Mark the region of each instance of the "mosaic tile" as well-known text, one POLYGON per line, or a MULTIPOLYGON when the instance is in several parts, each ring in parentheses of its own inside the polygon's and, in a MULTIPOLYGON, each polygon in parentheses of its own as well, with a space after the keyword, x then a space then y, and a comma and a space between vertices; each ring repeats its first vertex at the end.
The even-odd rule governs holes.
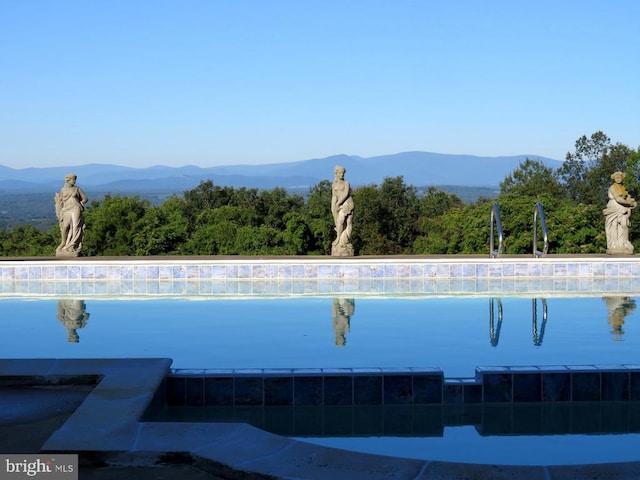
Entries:
POLYGON ((596 370, 592 371, 573 371, 571 374, 571 398, 573 402, 588 401, 600 401, 601 397, 601 381, 600 372, 596 370))
POLYGON ((492 278, 502 278, 503 272, 503 268, 502 264, 497 263, 493 263, 489 265, 488 272, 488 276, 492 278))
POLYGON ((114 280, 132 280, 134 277, 134 268, 131 266, 121 266, 120 269, 119 275, 116 277, 114 277, 114 280))
POLYGON ((14 270, 14 278, 17 280, 27 280, 29 277, 29 268, 27 267, 16 267, 14 270))
POLYGON ((542 398, 542 375, 539 373, 514 373, 513 378, 513 402, 540 402, 542 398))
POLYGON ((251 277, 254 279, 264 279, 266 276, 266 269, 264 265, 253 265, 252 268, 251 277))
POLYGON ((400 278, 405 279, 409 279, 411 276, 411 265, 409 264, 400 264, 399 266, 398 264, 396 271, 396 275, 400 278))
POLYGON ((224 276, 223 278, 231 280, 234 280, 239 278, 238 271, 238 266, 236 265, 226 265, 225 267, 225 271, 224 276))
POLYGON ((94 278, 101 280, 106 279, 107 277, 107 266, 97 265, 94 268, 94 278))
MULTIPOLYGON (((424 265, 422 264, 412 264, 411 266, 411 270, 410 275, 414 278, 419 277, 417 278, 422 278, 424 275, 424 265)), ((475 267, 473 272, 474 273, 467 276, 471 276, 475 275, 475 267)))
POLYGON ((277 280, 278 278, 278 266, 276 265, 265 265, 264 277, 267 279, 272 280, 277 280))
POLYGON ((515 269, 513 264, 503 264, 502 267, 502 276, 505 277, 511 277, 515 276, 515 269))
POLYGON ((66 265, 62 265, 58 266, 54 266, 54 274, 53 279, 58 280, 65 280, 69 277, 67 277, 68 273, 68 269, 66 265))
POLYGON ((605 264, 605 275, 608 276, 617 276, 619 272, 619 267, 618 263, 614 263, 610 262, 605 264))
POLYGON ((30 266, 29 268, 28 275, 28 279, 33 280, 40 280, 42 277, 42 270, 40 266, 30 266))
POLYGON ((156 265, 147 265, 146 269, 147 273, 147 280, 158 280, 160 277, 160 269, 161 268, 156 265))
POLYGON ((463 386, 462 382, 458 379, 448 379, 443 386, 443 402, 446 404, 462 404, 464 401, 464 394, 463 386))
POLYGON ((185 278, 188 279, 199 279, 199 267, 196 265, 188 265, 186 266, 185 267, 185 278))
POLYGON ((254 274, 252 265, 238 265, 237 268, 237 273, 236 275, 239 280, 248 280, 252 279, 254 274))
POLYGON ((197 267, 198 269, 197 277, 201 280, 211 280, 213 277, 213 267, 210 265, 201 265, 197 267))
POLYGON ((482 374, 482 381, 484 386, 483 395, 483 402, 510 402, 513 400, 512 391, 512 385, 513 379, 511 374, 507 372, 503 372, 489 373, 487 372, 482 374))
POLYGON ((610 371, 601 373, 601 400, 606 401, 627 401, 630 397, 630 377, 628 371, 610 371))
POLYGON ((238 376, 234 380, 234 403, 236 406, 251 405, 264 405, 264 386, 262 377, 238 376))
POLYGON ((475 381, 471 381, 471 379, 466 379, 462 381, 463 395, 463 402, 466 404, 480 404, 483 400, 483 385, 480 383, 475 381))
POLYGON ((412 375, 385 375, 383 379, 383 401, 385 405, 409 404, 413 402, 413 379, 412 375))
POLYGON ((547 277, 552 277, 554 274, 554 264, 548 263, 542 263, 544 264, 540 264, 540 276, 547 277))
POLYGON ((488 277, 490 274, 490 265, 488 264, 479 264, 477 265, 476 266, 476 276, 480 278, 483 277, 488 277))
POLYGON ((343 265, 342 267, 341 265, 342 273, 342 277, 346 279, 357 279, 358 277, 358 270, 357 266, 351 265, 343 265))
POLYGON ((173 406, 182 406, 186 405, 186 377, 179 377, 169 376, 166 378, 167 392, 167 397, 166 397, 168 405, 173 406))
POLYGON ((449 265, 449 276, 453 279, 460 279, 463 275, 463 266, 458 264, 453 264, 449 265))
POLYGON ((424 265, 424 276, 430 278, 439 276, 438 275, 438 269, 436 264, 428 264, 424 265))
POLYGON ((382 384, 383 375, 357 375, 353 377, 353 403, 359 405, 378 405, 382 404, 383 395, 382 384))
POLYGON ((232 406, 234 402, 234 381, 233 377, 217 377, 204 376, 204 405, 228 406, 232 406))
POLYGON ((436 276, 439 278, 449 278, 450 274, 450 268, 449 264, 438 264, 436 268, 436 276))
POLYGON ((443 400, 443 388, 444 378, 442 372, 430 374, 431 373, 421 374, 417 372, 413 374, 413 402, 419 404, 440 404, 443 400))
POLYGON ((640 371, 637 370, 629 372, 629 399, 632 401, 640 401, 640 371))
POLYGON ((305 277, 305 272, 304 265, 292 265, 291 270, 291 278, 294 279, 304 279, 305 277))
POLYGON ((204 390, 204 378, 200 376, 195 376, 191 377, 185 377, 185 384, 186 394, 185 394, 187 406, 203 406, 205 397, 204 390))
POLYGON ((516 265, 515 263, 515 268, 514 275, 520 277, 528 277, 529 275, 529 265, 527 264, 517 263, 516 265))
MULTIPOLYGON (((304 273, 305 279, 310 280, 314 280, 318 278, 318 266, 316 265, 305 265, 304 268, 304 273)), ((355 275, 356 277, 359 275, 355 275)))
POLYGON ((264 406, 285 405, 293 405, 293 377, 291 376, 274 377, 268 376, 264 378, 264 406))
MULTIPOLYGON (((329 279, 333 277, 333 267, 330 265, 318 265, 318 277, 322 279, 329 279)), ((280 273, 281 278, 283 275, 282 269, 280 273)))
POLYGON ((112 280, 117 281, 120 279, 120 266, 116 265, 108 265, 106 269, 106 277, 108 280, 112 280))
POLYGON ((554 277, 563 277, 568 275, 568 271, 567 266, 566 264, 560 264, 556 263, 554 264, 553 265, 553 273, 552 273, 554 277))
POLYGON ((353 405, 353 376, 324 376, 324 405, 353 405))

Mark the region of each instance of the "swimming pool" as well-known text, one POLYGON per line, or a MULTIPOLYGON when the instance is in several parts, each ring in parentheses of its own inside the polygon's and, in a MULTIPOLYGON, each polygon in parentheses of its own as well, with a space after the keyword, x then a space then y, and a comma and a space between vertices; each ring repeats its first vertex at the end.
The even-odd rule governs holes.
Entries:
MULTIPOLYGON (((450 382, 444 387, 464 392, 475 365, 552 365, 587 365, 597 375, 602 364, 613 366, 613 373, 638 377, 636 293, 640 291, 640 263, 634 257, 572 257, 506 259, 463 258, 411 259, 220 259, 120 260, 80 259, 76 261, 0 262, 0 308, 14 304, 3 318, 6 333, 16 338, 0 345, 13 358, 67 357, 72 358, 174 356, 174 380, 186 381, 186 385, 201 385, 202 374, 240 369, 266 376, 284 370, 297 376, 298 359, 311 358, 329 376, 353 366, 353 371, 406 373, 413 368, 432 365, 442 368, 448 378, 463 377, 460 386, 450 382), (245 320, 234 308, 250 305, 252 321, 245 320), (159 326, 151 324, 159 312, 174 312, 159 326), (446 302, 452 298, 465 300, 462 312, 446 302), (287 302, 287 315, 271 309, 281 301, 287 302), (59 311, 69 311, 68 322, 61 321, 59 311), (409 303, 408 311, 395 302, 409 303), (174 300, 179 308, 168 307, 174 300)), ((457 439, 443 450, 464 451, 468 441, 456 434, 469 430, 455 426, 455 434, 444 436, 457 439)), ((362 446, 367 451, 395 454, 378 448, 396 441, 384 436, 379 446, 362 446)), ((550 439, 536 435, 527 448, 535 449, 550 439)), ((606 437, 593 435, 587 439, 598 445, 611 445, 606 437)), ((494 444, 482 436, 481 443, 489 448, 494 444)), ((587 456, 575 463, 598 461, 587 456)), ((507 458, 497 457, 497 463, 509 463, 507 458)), ((602 461, 620 461, 620 457, 608 457, 602 461)), ((622 433, 615 440, 633 437, 622 433)), ((632 440, 633 459, 637 440, 632 440)))
POLYGON ((96 298, 85 300, 73 298, 1 298, 0 304, 3 314, 0 323, 0 349, 4 358, 96 358, 171 357, 175 369, 218 368, 297 368, 438 367, 449 377, 473 377, 477 366, 514 365, 585 365, 637 363, 640 346, 640 311, 635 308, 639 298, 624 296, 580 296, 551 298, 454 296, 370 297, 268 297, 247 299, 200 298, 196 299, 139 297, 121 300, 96 298))

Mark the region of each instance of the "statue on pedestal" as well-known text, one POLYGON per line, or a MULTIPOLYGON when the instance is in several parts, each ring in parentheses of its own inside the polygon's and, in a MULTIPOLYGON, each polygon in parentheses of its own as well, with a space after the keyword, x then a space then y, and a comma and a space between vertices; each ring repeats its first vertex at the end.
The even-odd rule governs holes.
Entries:
POLYGON ((331 256, 354 256, 354 249, 351 243, 352 224, 354 204, 351 194, 349 182, 344 179, 346 168, 337 165, 334 170, 334 181, 332 185, 332 194, 331 209, 335 224, 336 238, 332 245, 331 256))
POLYGON ((634 247, 629 240, 629 229, 631 212, 637 205, 635 199, 630 196, 623 184, 626 174, 619 171, 612 174, 611 179, 615 182, 608 188, 608 196, 609 200, 606 207, 603 211, 605 218, 605 230, 607 242, 607 254, 633 254, 634 247))
POLYGON ((65 175, 65 184, 59 192, 54 195, 55 211, 59 222, 61 235, 61 242, 56 249, 56 256, 71 257, 78 257, 81 252, 85 226, 83 213, 84 209, 84 205, 88 200, 88 198, 81 188, 75 185, 77 176, 73 174, 65 175))

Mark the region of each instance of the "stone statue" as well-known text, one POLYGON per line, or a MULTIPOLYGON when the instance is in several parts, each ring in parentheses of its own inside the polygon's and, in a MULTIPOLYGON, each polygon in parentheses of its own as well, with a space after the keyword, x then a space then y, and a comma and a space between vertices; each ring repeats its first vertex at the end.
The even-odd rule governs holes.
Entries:
POLYGON ((56 256, 76 257, 80 255, 82 246, 85 225, 83 216, 84 206, 88 199, 86 195, 81 188, 75 185, 77 176, 73 174, 65 175, 65 184, 59 192, 55 194, 55 211, 59 222, 61 234, 61 242, 56 251, 56 256))
POLYGON ((90 314, 86 312, 86 306, 84 300, 68 299, 60 299, 58 302, 58 309, 57 318, 64 326, 67 331, 67 338, 69 343, 79 343, 79 337, 77 330, 85 326, 90 315, 90 314))
POLYGON ((606 207, 603 211, 605 218, 605 228, 607 243, 607 254, 633 254, 634 247, 629 240, 629 228, 631 211, 637 206, 636 202, 628 193, 623 184, 626 174, 619 171, 612 174, 611 179, 615 182, 608 188, 608 196, 609 200, 606 207))
POLYGON ((335 338, 335 345, 341 347, 346 345, 346 334, 349 333, 350 327, 350 320, 355 310, 355 299, 338 298, 333 298, 333 326, 335 338))
POLYGON ((352 223, 354 204, 351 194, 349 182, 344 179, 346 168, 337 165, 334 170, 334 181, 332 185, 332 195, 331 208, 335 224, 336 238, 332 245, 331 256, 354 256, 354 250, 351 243, 352 223))

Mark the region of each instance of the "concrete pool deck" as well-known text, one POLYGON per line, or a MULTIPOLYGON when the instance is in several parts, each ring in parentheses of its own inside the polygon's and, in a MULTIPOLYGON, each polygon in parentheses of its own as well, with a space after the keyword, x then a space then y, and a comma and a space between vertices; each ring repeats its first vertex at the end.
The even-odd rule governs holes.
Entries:
MULTIPOLYGON (((492 259, 487 256, 435 257, 358 257, 347 259, 320 257, 205 257, 38 259, 9 259, 0 261, 0 296, 115 296, 162 295, 228 296, 365 294, 431 294, 514 295, 527 293, 553 295, 606 293, 632 296, 640 291, 640 256, 575 255, 542 257, 514 256, 492 259)), ((88 360, 24 359, 0 361, 0 374, 5 386, 67 382, 77 379, 84 383, 95 380, 96 385, 60 428, 46 440, 41 451, 79 453, 86 461, 117 465, 151 465, 171 459, 193 465, 220 478, 416 479, 431 480, 466 478, 521 479, 640 479, 640 462, 567 466, 516 466, 484 465, 415 460, 371 455, 317 446, 274 435, 245 424, 167 423, 140 421, 171 369, 171 359, 92 359, 88 360)))

